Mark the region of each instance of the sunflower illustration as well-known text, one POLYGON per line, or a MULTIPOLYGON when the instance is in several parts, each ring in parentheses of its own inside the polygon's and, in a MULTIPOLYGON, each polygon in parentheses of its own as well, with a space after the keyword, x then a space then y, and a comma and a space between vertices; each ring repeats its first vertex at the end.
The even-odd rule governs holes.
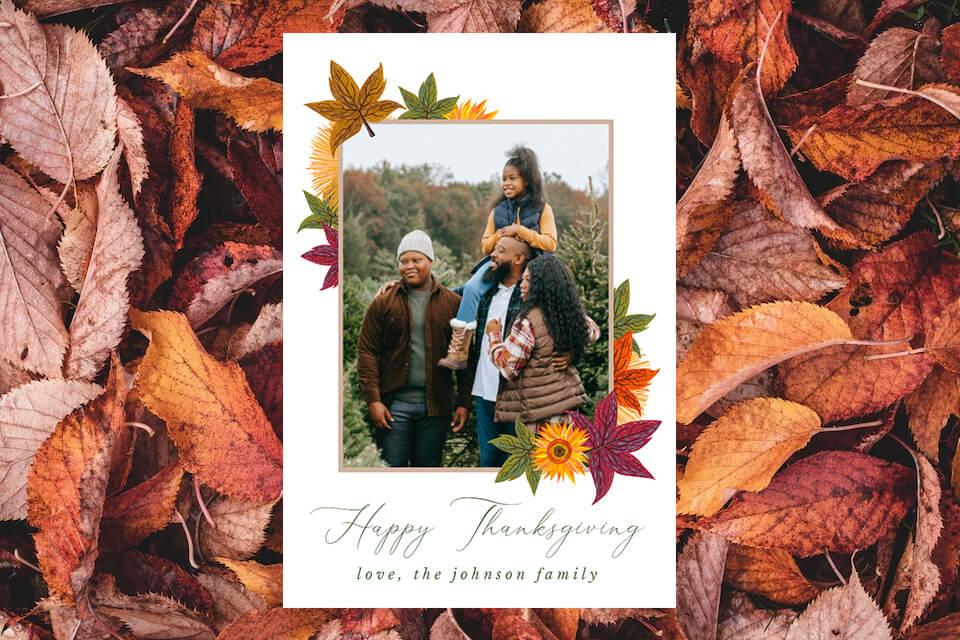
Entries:
POLYGON ((338 171, 339 149, 331 156, 329 149, 331 126, 326 126, 318 129, 312 140, 309 170, 314 191, 323 199, 329 203, 332 210, 336 213, 338 204, 338 171))
POLYGON ((559 480, 567 477, 575 483, 575 475, 584 473, 587 433, 569 424, 558 422, 550 422, 541 429, 537 437, 533 454, 533 462, 547 478, 555 478, 559 480))
POLYGON ((454 120, 489 120, 494 118, 498 112, 498 110, 490 112, 485 111, 486 100, 473 105, 469 99, 464 102, 459 103, 452 111, 444 116, 445 119, 454 120))

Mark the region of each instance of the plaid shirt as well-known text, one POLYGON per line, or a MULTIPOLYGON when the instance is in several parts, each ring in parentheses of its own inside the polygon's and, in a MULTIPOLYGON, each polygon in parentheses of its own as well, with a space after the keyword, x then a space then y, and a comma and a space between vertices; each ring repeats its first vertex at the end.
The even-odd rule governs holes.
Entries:
MULTIPOLYGON (((491 302, 497 290, 496 285, 480 299, 477 316, 477 329, 474 334, 470 352, 470 364, 467 370, 471 372, 471 379, 470 384, 472 389, 472 375, 476 370, 476 366, 481 356, 481 345, 485 328, 488 318, 491 302)), ((504 327, 512 326, 519 312, 522 302, 519 285, 515 287, 508 302, 507 312, 504 320, 504 327)), ((488 357, 484 353, 482 357, 488 357)))
MULTIPOLYGON (((535 345, 535 338, 531 322, 526 318, 515 322, 506 340, 502 341, 499 335, 489 333, 489 353, 495 365, 506 379, 513 379, 517 377, 532 353, 535 345)), ((600 338, 600 329, 592 318, 585 316, 588 333, 588 342, 594 342, 600 338)))

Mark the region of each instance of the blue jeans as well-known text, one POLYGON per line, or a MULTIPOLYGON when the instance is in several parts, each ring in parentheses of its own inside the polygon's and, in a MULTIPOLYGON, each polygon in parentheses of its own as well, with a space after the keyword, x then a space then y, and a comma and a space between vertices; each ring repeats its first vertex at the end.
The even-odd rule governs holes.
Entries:
MULTIPOLYGON (((469 323, 476 319, 479 303, 482 296, 495 286, 495 282, 484 282, 483 278, 484 274, 488 272, 491 263, 487 262, 481 266, 477 271, 463 287, 462 292, 462 299, 455 319, 469 323)), ((481 331, 484 329, 479 327, 477 329, 481 331)))
POLYGON ((499 467, 506 461, 508 454, 488 442, 502 434, 515 435, 514 423, 505 422, 494 422, 494 415, 495 403, 474 395, 477 419, 478 437, 480 452, 480 467, 499 467))
POLYGON ((442 467, 442 452, 450 425, 450 416, 427 416, 427 407, 425 403, 413 403, 394 399, 388 408, 393 418, 390 429, 376 429, 377 443, 387 464, 392 467, 442 467))

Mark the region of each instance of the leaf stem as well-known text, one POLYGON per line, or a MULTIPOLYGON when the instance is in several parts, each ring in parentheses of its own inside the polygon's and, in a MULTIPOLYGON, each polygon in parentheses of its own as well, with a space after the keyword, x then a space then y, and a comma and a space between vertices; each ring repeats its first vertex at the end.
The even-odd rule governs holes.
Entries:
POLYGON ((904 343, 904 342, 908 342, 914 338, 915 334, 911 334, 910 336, 904 338, 885 341, 851 340, 844 340, 839 344, 861 346, 886 346, 904 343))
POLYGON ((928 196, 925 197, 928 205, 935 216, 939 228, 939 232, 937 238, 938 240, 942 240, 945 236, 946 232, 941 215, 928 196))
POLYGON ((863 86, 916 96, 927 100, 939 106, 955 117, 960 119, 960 114, 954 110, 949 106, 936 98, 921 92, 897 87, 870 82, 857 77, 855 83, 863 86))
POLYGON ((794 146, 788 155, 792 158, 799 150, 802 145, 806 140, 813 132, 817 128, 818 124, 812 124, 807 130, 800 139, 794 146))
POLYGON ((14 98, 19 97, 25 95, 29 93, 43 84, 39 81, 27 88, 18 92, 11 94, 0 95, 0 100, 14 98))
POLYGON ((138 428, 144 431, 151 437, 155 436, 155 431, 149 426, 144 423, 132 421, 128 421, 123 424, 124 427, 129 427, 138 428))
POLYGON ((194 556, 194 548, 192 539, 186 522, 183 516, 177 508, 174 512, 177 519, 180 523, 184 531, 188 548, 188 560, 191 566, 195 569, 200 569, 200 565, 196 563, 194 556))
POLYGON ((165 44, 186 20, 189 15, 197 4, 199 0, 192 0, 192 2, 177 22, 165 36, 162 40, 162 43, 165 44))
POLYGON ((901 357, 922 353, 926 350, 924 347, 920 347, 904 351, 889 353, 875 354, 864 356, 864 360, 867 361, 901 357))
POLYGON ((835 427, 823 427, 819 433, 839 432, 864 428, 869 428, 883 425, 883 420, 875 420, 873 421, 860 423, 849 425, 843 425, 835 427))
POLYGON ((834 562, 831 555, 830 556, 829 550, 825 550, 824 554, 829 564, 840 581, 844 586, 848 583, 844 578, 834 562))
POLYGON ((201 493, 200 488, 199 481, 195 475, 193 477, 193 483, 196 497, 203 515, 212 528, 216 529, 216 524, 208 510, 201 493))
POLYGON ((36 565, 26 560, 19 555, 19 549, 15 548, 13 553, 14 557, 17 562, 30 568, 34 570, 42 575, 42 570, 36 565))
POLYGON ((373 137, 376 135, 375 134, 370 125, 367 121, 363 116, 362 113, 360 116, 362 124, 363 124, 367 131, 369 135, 369 137, 373 137))

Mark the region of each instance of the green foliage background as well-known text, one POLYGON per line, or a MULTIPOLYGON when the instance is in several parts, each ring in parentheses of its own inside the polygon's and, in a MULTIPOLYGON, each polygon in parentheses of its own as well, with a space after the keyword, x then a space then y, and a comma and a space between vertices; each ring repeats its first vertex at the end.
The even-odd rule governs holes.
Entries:
MULTIPOLYGON (((395 250, 404 234, 418 227, 431 235, 436 258, 432 272, 442 285, 453 288, 466 282, 474 265, 481 259, 480 242, 493 197, 500 184, 493 179, 475 184, 453 182, 449 170, 435 165, 393 167, 385 163, 368 170, 345 170, 341 184, 344 217, 340 225, 340 241, 344 266, 341 278, 343 300, 344 426, 344 465, 350 467, 383 466, 374 442, 374 429, 358 386, 356 367, 356 344, 364 313, 381 284, 397 278, 395 250)), ((577 367, 591 401, 580 410, 590 416, 595 405, 608 391, 608 309, 609 259, 606 191, 594 195, 572 188, 557 173, 544 175, 546 195, 556 215, 559 237, 558 256, 568 265, 577 281, 586 312, 598 322, 602 331, 602 339, 590 346, 577 367)), ((445 467, 473 467, 479 464, 475 414, 472 406, 467 426, 457 434, 450 433, 444 452, 445 467)))

